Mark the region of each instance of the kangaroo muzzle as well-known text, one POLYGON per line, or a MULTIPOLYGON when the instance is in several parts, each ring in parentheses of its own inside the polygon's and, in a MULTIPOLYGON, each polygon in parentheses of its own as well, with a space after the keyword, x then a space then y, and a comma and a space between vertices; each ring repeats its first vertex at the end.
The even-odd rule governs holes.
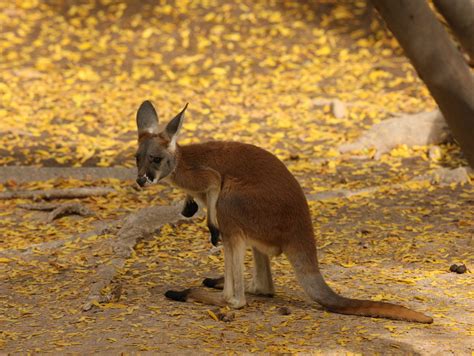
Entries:
POLYGON ((148 180, 146 176, 139 176, 136 180, 137 184, 141 187, 144 187, 148 180))

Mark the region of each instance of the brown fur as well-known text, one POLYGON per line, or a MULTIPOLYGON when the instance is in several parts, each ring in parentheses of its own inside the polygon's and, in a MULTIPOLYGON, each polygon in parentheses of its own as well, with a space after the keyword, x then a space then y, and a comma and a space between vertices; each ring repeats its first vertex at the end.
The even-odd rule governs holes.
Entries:
MULTIPOLYGON (((222 296, 200 288, 188 290, 183 298, 218 305, 226 303, 235 308, 243 307, 246 303, 243 275, 243 259, 246 246, 253 247, 255 266, 253 282, 248 291, 256 294, 273 295, 273 286, 269 261, 269 257, 284 253, 290 261, 303 288, 310 297, 328 310, 337 313, 367 316, 431 323, 432 319, 425 315, 400 306, 387 303, 350 299, 338 295, 326 284, 319 270, 313 229, 308 205, 300 185, 284 164, 271 153, 252 145, 234 142, 210 142, 185 146, 177 145, 173 151, 175 165, 167 179, 173 184, 208 206, 208 219, 215 219, 224 245, 225 276, 222 296), (212 201, 213 194, 217 197, 216 201, 212 201)), ((155 145, 162 144, 157 139, 155 145)))

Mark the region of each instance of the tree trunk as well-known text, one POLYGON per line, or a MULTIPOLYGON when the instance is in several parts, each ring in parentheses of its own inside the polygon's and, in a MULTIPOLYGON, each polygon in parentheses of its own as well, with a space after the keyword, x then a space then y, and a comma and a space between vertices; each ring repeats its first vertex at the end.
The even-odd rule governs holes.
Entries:
POLYGON ((444 116, 455 138, 459 143, 470 165, 474 168, 474 77, 459 51, 455 47, 448 35, 431 10, 425 0, 371 0, 399 42, 421 78, 425 83, 444 116))
POLYGON ((474 1, 470 0, 434 0, 434 4, 438 10, 446 20, 463 47, 470 57, 471 62, 474 62, 474 1))

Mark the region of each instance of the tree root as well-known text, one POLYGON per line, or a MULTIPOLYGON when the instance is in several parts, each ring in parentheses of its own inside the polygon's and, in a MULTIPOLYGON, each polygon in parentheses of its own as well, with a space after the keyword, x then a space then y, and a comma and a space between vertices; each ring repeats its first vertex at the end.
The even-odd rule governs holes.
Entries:
POLYGON ((114 188, 100 187, 84 187, 82 188, 60 189, 43 190, 25 191, 12 191, 0 192, 0 199, 31 199, 35 200, 44 199, 48 200, 55 199, 63 199, 84 198, 92 196, 103 196, 115 192, 114 188))
POLYGON ((101 293, 104 288, 111 284, 117 273, 124 265, 126 261, 131 255, 138 241, 150 234, 157 232, 162 226, 168 223, 176 223, 185 219, 180 213, 182 207, 176 206, 157 206, 142 209, 135 213, 130 214, 124 219, 124 223, 121 229, 117 232, 117 237, 109 242, 110 243, 115 257, 106 265, 101 265, 96 272, 95 279, 91 285, 89 293, 83 306, 84 311, 90 310, 96 303, 106 302, 116 299, 115 295, 101 293))
POLYGON ((426 112, 387 119, 373 126, 365 132, 354 142, 341 145, 339 148, 340 153, 372 148, 376 149, 375 159, 379 159, 381 155, 388 152, 397 146, 403 144, 410 146, 420 145, 439 144, 447 141, 450 136, 447 124, 439 110, 433 112, 426 112))

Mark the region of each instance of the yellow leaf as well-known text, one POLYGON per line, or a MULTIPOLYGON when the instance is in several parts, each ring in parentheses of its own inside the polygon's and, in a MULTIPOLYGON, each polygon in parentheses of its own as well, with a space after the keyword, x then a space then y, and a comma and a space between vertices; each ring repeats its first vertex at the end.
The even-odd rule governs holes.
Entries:
POLYGON ((208 309, 207 312, 211 318, 215 320, 215 321, 219 321, 219 320, 215 313, 212 311, 208 309))
POLYGON ((351 267, 356 266, 356 264, 352 262, 346 262, 348 263, 340 262, 339 263, 340 265, 346 268, 350 268, 351 267))
POLYGON ((211 69, 211 72, 216 75, 223 76, 227 74, 227 70, 224 68, 220 67, 216 67, 211 69))
POLYGON ((329 55, 331 52, 331 50, 329 46, 324 46, 320 48, 316 51, 316 55, 325 56, 325 55, 329 55))
POLYGON ((102 307, 105 309, 123 309, 127 308, 127 306, 123 304, 115 303, 107 303, 102 305, 102 307))
POLYGON ((153 33, 154 32, 154 28, 149 28, 145 29, 142 33, 142 38, 146 39, 150 37, 153 33))
POLYGON ((100 80, 100 76, 93 70, 89 67, 83 67, 77 72, 77 76, 80 80, 85 81, 96 81, 100 80))

